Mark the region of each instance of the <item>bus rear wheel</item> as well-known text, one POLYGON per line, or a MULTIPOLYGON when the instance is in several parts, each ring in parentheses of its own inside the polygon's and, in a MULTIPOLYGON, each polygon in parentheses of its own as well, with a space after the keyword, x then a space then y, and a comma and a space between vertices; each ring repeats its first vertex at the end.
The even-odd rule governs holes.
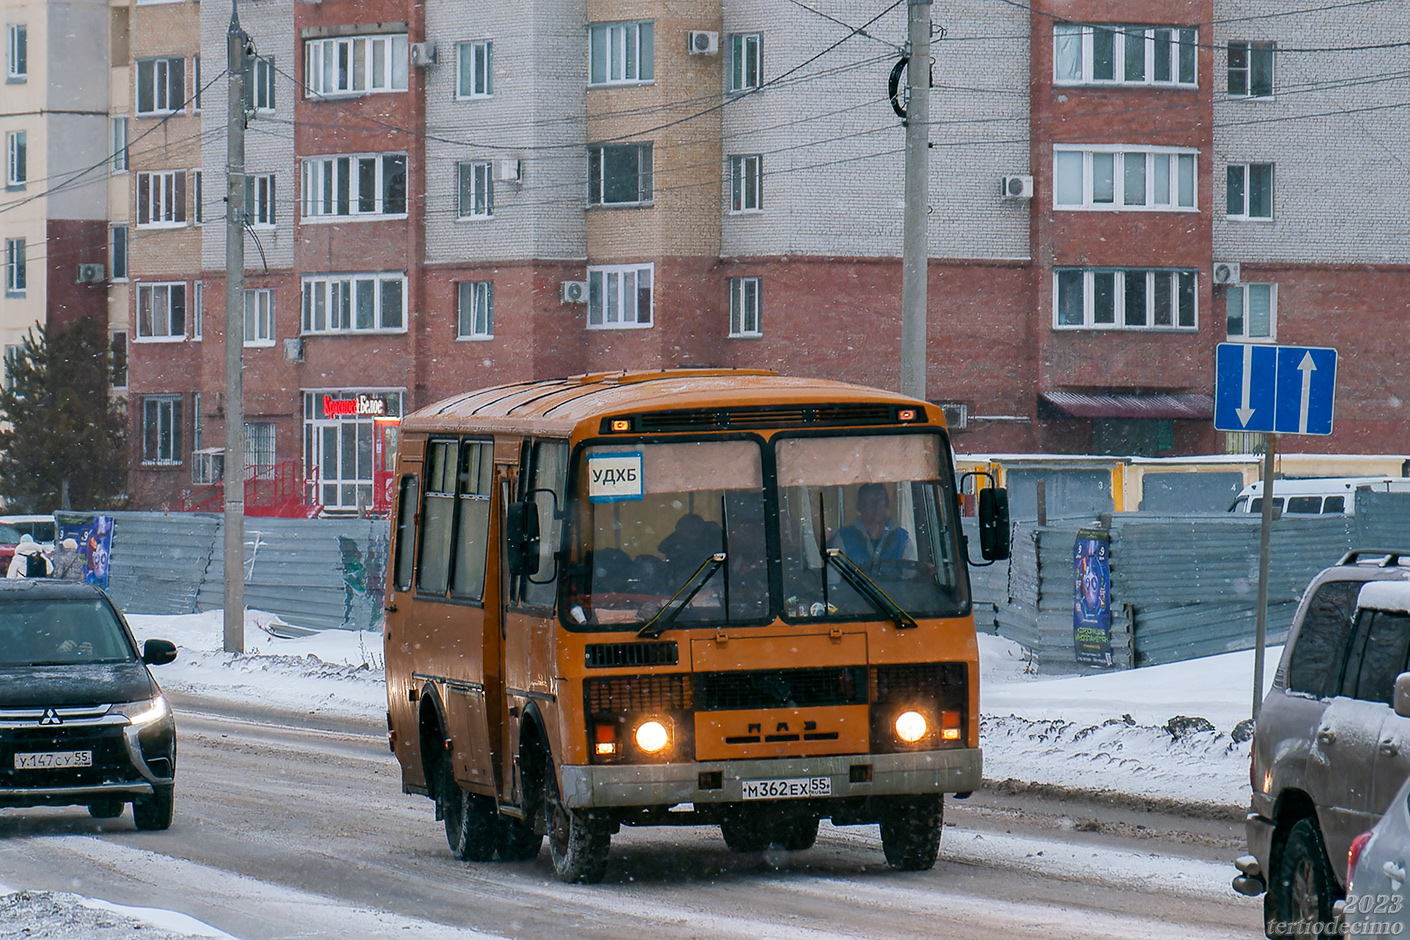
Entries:
POLYGON ((562 882, 593 884, 600 882, 604 875, 610 846, 611 832, 610 824, 592 815, 588 810, 572 810, 564 804, 560 796, 555 769, 550 761, 544 768, 544 804, 547 815, 548 843, 556 875, 562 882))
POLYGON ((932 869, 937 858, 943 824, 943 797, 938 795, 897 798, 883 812, 880 822, 880 831, 883 849, 888 865, 899 870, 920 871, 932 869))
POLYGON ((484 862, 493 860, 496 850, 497 809, 493 798, 465 791, 454 778, 451 761, 446 757, 439 762, 436 794, 437 808, 443 819, 448 845, 454 857, 465 861, 484 862))

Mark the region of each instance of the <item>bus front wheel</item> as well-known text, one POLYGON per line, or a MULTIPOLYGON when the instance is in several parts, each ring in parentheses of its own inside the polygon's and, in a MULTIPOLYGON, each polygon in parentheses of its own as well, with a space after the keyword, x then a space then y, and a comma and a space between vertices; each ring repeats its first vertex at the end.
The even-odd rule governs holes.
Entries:
POLYGON ((556 875, 562 882, 594 884, 601 881, 605 872, 611 837, 610 823, 594 816, 587 810, 571 810, 560 798, 555 769, 550 761, 544 768, 544 804, 547 815, 548 843, 556 875))
POLYGON ((939 795, 923 795, 894 799, 881 815, 880 830, 883 849, 888 865, 899 870, 920 871, 932 869, 937 858, 943 824, 943 797, 939 795))

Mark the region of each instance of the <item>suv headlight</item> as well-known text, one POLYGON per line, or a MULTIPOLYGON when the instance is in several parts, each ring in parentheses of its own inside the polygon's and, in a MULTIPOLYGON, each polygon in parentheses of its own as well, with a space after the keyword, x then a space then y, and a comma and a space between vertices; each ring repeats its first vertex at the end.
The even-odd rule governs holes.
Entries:
POLYGON ((158 722, 170 714, 169 708, 163 695, 158 695, 151 699, 117 705, 113 706, 109 713, 122 715, 128 718, 129 725, 140 728, 158 722))

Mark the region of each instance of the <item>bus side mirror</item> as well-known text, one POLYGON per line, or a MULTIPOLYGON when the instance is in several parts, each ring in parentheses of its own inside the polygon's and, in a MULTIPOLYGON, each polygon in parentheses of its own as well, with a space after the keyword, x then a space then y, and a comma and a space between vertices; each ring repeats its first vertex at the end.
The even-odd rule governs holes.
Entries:
POLYGON ((1009 558, 1011 545, 1009 506, 1006 487, 989 487, 981 490, 978 495, 978 527, 981 555, 986 560, 1003 560, 1009 558))
POLYGON ((532 502, 516 502, 509 505, 506 515, 506 532, 505 536, 510 574, 528 576, 537 573, 539 567, 540 547, 540 531, 536 504, 532 502))

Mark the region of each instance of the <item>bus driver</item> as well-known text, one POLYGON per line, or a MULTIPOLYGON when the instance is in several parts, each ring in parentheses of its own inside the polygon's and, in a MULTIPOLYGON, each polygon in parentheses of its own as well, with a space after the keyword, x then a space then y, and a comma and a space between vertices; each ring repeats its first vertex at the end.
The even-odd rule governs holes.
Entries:
POLYGON ((842 529, 833 540, 832 547, 840 548, 854 564, 869 574, 875 574, 890 568, 897 568, 906 557, 910 548, 910 535, 890 515, 890 495, 885 484, 874 482, 863 484, 857 491, 856 502, 858 517, 842 529))

